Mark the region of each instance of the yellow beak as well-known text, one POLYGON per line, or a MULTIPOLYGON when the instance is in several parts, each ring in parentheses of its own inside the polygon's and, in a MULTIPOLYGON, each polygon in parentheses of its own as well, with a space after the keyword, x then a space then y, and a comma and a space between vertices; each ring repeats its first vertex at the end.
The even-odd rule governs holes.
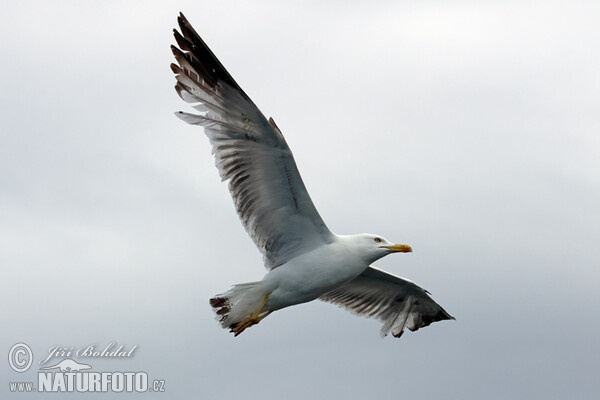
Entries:
POLYGON ((402 244, 394 244, 396 245, 386 246, 381 246, 381 247, 389 249, 392 252, 404 252, 402 253, 412 252, 412 248, 408 245, 402 244))

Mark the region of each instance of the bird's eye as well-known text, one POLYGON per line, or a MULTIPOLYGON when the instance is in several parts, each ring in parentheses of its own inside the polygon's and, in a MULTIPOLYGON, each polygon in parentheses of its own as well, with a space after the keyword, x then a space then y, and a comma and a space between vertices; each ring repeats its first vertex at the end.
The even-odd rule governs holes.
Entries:
POLYGON ((377 237, 373 239, 376 243, 381 243, 382 241, 382 239, 377 237))

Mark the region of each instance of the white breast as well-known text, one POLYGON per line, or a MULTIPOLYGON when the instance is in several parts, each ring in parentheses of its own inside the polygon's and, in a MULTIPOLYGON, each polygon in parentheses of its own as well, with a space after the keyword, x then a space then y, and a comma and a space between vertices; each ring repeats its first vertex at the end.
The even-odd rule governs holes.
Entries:
POLYGON ((360 274, 368 267, 368 263, 356 254, 353 248, 343 240, 339 240, 327 245, 319 247, 314 250, 296 257, 285 264, 269 272, 263 279, 263 284, 271 293, 267 305, 269 309, 279 309, 292 305, 312 301, 327 292, 351 280, 360 274))

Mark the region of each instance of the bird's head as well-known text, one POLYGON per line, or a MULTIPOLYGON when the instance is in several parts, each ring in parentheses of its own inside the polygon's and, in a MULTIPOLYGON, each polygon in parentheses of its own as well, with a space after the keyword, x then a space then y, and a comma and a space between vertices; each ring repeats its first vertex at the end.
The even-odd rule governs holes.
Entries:
POLYGON ((354 244, 360 251, 363 254, 367 257, 369 262, 373 262, 389 254, 401 252, 402 253, 412 252, 412 248, 408 245, 404 244, 395 244, 380 235, 366 234, 362 234, 354 236, 354 244))

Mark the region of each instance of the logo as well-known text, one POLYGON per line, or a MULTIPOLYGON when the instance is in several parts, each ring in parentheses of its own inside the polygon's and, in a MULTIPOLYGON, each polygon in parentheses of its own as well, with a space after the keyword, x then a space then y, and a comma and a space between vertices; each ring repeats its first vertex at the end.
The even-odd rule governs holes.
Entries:
MULTIPOLYGON (((73 347, 53 346, 48 349, 47 356, 41 358, 38 363, 40 367, 37 373, 37 385, 33 382, 9 382, 9 388, 10 392, 92 392, 96 393, 117 392, 165 392, 165 381, 161 379, 150 380, 147 373, 143 371, 131 372, 114 371, 108 372, 95 372, 87 359, 108 358, 112 359, 116 362, 133 357, 138 345, 128 348, 123 345, 117 347, 113 342, 105 346, 89 345, 78 348, 73 347), (77 361, 73 358, 84 359, 77 361)), ((10 348, 8 357, 9 364, 15 372, 22 373, 30 369, 33 363, 34 356, 30 347, 23 343, 17 343, 10 348)))
POLYGON ((33 354, 29 346, 23 343, 18 343, 13 345, 9 352, 8 358, 11 368, 15 371, 21 373, 27 371, 31 367, 33 359, 33 354))
POLYGON ((82 370, 91 369, 91 365, 83 364, 78 363, 71 359, 66 359, 53 366, 48 367, 40 368, 40 370, 47 370, 57 368, 59 368, 61 372, 78 372, 82 370))

